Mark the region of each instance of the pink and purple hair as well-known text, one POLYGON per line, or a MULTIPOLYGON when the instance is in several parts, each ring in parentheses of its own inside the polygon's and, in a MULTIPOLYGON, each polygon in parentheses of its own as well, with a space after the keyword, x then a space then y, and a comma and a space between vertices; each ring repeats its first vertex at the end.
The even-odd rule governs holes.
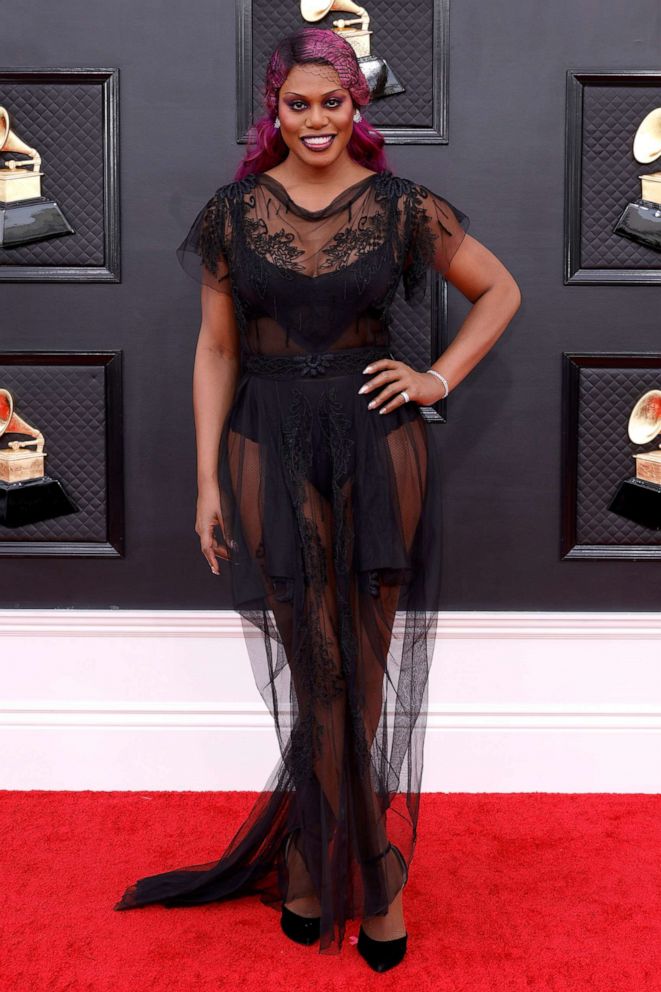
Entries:
MULTIPOLYGON (((259 173, 271 168, 286 159, 289 149, 274 122, 278 107, 278 93, 293 66, 313 64, 330 66, 336 70, 342 86, 350 92, 354 105, 361 110, 369 103, 371 95, 367 81, 361 70, 354 50, 350 44, 331 29, 303 27, 282 39, 277 45, 270 58, 265 75, 264 102, 267 113, 249 128, 247 151, 233 178, 237 180, 249 174, 259 173)), ((387 169, 388 165, 383 148, 385 141, 383 134, 370 125, 363 116, 361 121, 354 124, 347 151, 356 162, 376 172, 387 169)))

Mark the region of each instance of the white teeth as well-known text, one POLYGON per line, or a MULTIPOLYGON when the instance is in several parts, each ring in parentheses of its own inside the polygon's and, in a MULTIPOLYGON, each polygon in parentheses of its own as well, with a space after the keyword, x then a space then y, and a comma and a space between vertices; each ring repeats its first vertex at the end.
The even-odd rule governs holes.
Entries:
POLYGON ((330 143, 333 140, 331 135, 331 137, 321 138, 303 138, 304 143, 315 144, 321 145, 330 143))

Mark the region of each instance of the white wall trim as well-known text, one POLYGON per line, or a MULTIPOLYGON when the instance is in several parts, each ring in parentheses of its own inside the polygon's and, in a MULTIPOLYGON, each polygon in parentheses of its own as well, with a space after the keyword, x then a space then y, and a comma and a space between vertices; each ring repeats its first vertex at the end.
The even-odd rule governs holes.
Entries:
MULTIPOLYGON (((13 635, 21 636, 27 633, 60 636, 103 634, 109 636, 153 636, 155 632, 172 636, 196 637, 214 634, 243 637, 242 619, 235 611, 121 610, 36 609, 14 610, 0 610, 0 630, 3 636, 13 635)), ((563 637, 597 639, 607 637, 640 638, 661 637, 661 612, 582 612, 494 611, 457 611, 439 613, 438 635, 444 638, 508 638, 533 634, 536 638, 563 637)))
MULTIPOLYGON (((240 615, 232 611, 118 610, 65 610, 0 610, 2 693, 0 700, 0 732, 6 761, 0 772, 0 789, 261 789, 279 756, 271 718, 253 682, 240 615)), ((425 791, 661 791, 661 651, 661 613, 537 612, 441 612, 429 689, 424 784, 425 791)))
MULTIPOLYGON (((48 702, 31 700, 0 704, 0 726, 37 727, 97 727, 184 728, 271 729, 272 718, 265 708, 260 709, 249 704, 195 703, 166 706, 162 704, 147 704, 80 702, 57 707, 48 702)), ((516 706, 508 705, 468 706, 464 704, 447 704, 443 707, 428 707, 427 729, 505 729, 518 730, 540 728, 595 731, 620 729, 661 730, 661 707, 654 708, 644 704, 615 707, 576 705, 555 705, 516 706)))

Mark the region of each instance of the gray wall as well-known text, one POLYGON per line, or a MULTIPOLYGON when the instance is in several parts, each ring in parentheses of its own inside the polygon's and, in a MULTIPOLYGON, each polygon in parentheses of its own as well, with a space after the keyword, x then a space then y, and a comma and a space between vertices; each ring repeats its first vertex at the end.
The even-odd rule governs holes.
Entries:
MULTIPOLYGON (((449 146, 386 146, 393 171, 425 183, 471 215, 471 233, 504 260, 520 284, 524 303, 498 345, 452 394, 444 431, 445 603, 447 609, 658 610, 661 581, 658 562, 559 561, 560 505, 561 351, 653 350, 659 346, 659 286, 563 286, 563 235, 565 69, 657 67, 661 16, 657 0, 559 0, 551 5, 534 0, 487 4, 480 0, 452 0, 450 16, 451 40, 449 146)), ((174 251, 196 211, 219 184, 230 179, 245 147, 234 142, 235 53, 233 4, 205 0, 189 5, 146 0, 91 5, 81 0, 35 1, 27 5, 10 5, 3 13, 3 67, 120 67, 120 174, 122 234, 122 284, 2 284, 1 346, 10 349, 124 349, 125 421, 142 423, 125 438, 127 552, 125 559, 0 558, 1 607, 230 608, 226 582, 211 575, 194 532, 195 472, 191 374, 199 317, 198 290, 175 262, 174 251), (163 422, 162 411, 173 395, 180 403, 180 420, 163 422)), ((450 286, 451 336, 470 305, 450 286)))

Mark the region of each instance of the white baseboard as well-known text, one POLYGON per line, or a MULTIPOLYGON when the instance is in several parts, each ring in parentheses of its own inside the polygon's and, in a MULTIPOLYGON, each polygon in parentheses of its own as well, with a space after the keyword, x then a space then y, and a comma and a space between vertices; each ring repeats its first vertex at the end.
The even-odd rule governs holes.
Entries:
MULTIPOLYGON (((0 776, 1 789, 186 790, 261 790, 279 758, 271 719, 253 682, 240 616, 230 611, 0 610, 2 697, 0 701, 0 730, 3 757, 0 776)), ((427 791, 661 792, 661 613, 441 612, 430 682, 423 788, 427 791)))

